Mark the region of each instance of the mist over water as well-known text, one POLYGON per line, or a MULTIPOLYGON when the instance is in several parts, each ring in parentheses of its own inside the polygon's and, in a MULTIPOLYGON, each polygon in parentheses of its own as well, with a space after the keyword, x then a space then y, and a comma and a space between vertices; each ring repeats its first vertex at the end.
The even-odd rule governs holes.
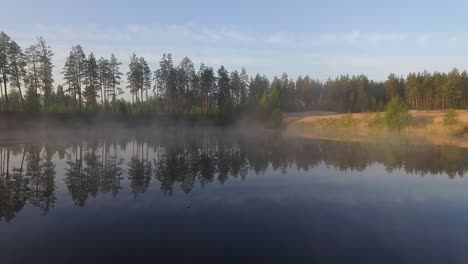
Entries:
POLYGON ((368 142, 344 142, 312 139, 286 138, 276 133, 239 127, 233 130, 221 129, 138 129, 130 133, 123 130, 107 131, 99 137, 89 136, 84 132, 71 137, 68 131, 30 139, 11 137, 9 143, 0 145, 0 263, 104 263, 121 261, 134 262, 191 262, 214 261, 223 262, 358 263, 464 263, 468 256, 464 247, 468 241, 466 204, 468 200, 468 183, 464 177, 468 170, 468 148, 415 144, 405 139, 368 142))

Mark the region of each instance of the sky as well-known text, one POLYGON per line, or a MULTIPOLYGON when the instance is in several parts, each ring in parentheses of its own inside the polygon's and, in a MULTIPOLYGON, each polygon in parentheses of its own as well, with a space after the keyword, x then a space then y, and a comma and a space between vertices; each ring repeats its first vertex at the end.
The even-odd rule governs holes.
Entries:
POLYGON ((43 36, 54 52, 55 73, 58 84, 62 80, 59 74, 63 67, 65 59, 73 45, 81 44, 86 53, 92 52, 98 57, 109 57, 112 52, 124 63, 121 70, 126 71, 129 58, 132 52, 147 59, 152 69, 156 69, 163 53, 172 53, 176 64, 187 55, 197 66, 202 62, 216 68, 223 64, 228 70, 239 70, 243 65, 250 75, 261 73, 270 77, 286 72, 293 78, 306 75, 323 80, 342 74, 365 74, 373 79, 383 80, 391 73, 402 75, 416 71, 448 71, 453 68, 466 69, 468 64, 468 1, 416 1, 404 0, 382 1, 341 1, 331 0, 313 1, 276 0, 262 1, 248 0, 224 1, 205 0, 192 1, 170 0, 162 1, 82 0, 78 1, 60 0, 0 0, 0 30, 4 31, 24 48, 32 44, 38 36, 43 36))

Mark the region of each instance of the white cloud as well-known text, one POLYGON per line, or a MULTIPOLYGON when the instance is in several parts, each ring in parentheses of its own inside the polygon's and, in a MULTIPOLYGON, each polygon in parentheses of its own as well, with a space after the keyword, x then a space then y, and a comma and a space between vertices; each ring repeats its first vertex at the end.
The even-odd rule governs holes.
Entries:
POLYGON ((326 33, 319 35, 318 40, 318 44, 325 45, 365 45, 369 44, 374 45, 383 45, 392 43, 398 43, 407 39, 409 35, 407 33, 397 32, 376 32, 368 33, 355 30, 355 31, 346 32, 342 33, 326 33))
POLYGON ((327 33, 319 35, 318 42, 319 40, 319 44, 332 45, 354 44, 357 43, 361 35, 360 31, 349 31, 351 32, 341 33, 327 33))
POLYGON ((338 37, 337 34, 329 33, 325 33, 327 34, 321 34, 319 37, 319 41, 322 43, 328 44, 331 43, 335 43, 338 41, 338 37))
POLYGON ((467 39, 465 37, 456 35, 447 38, 446 43, 452 46, 457 45, 466 45, 467 43, 467 39))
POLYGON ((400 42, 408 38, 408 34, 406 33, 397 33, 394 32, 390 33, 372 33, 367 35, 367 40, 372 44, 382 44, 395 43, 400 42))
POLYGON ((344 40, 348 43, 353 44, 351 43, 355 43, 359 40, 358 39, 360 36, 361 35, 359 31, 353 31, 351 32, 350 32, 344 35, 344 40))
POLYGON ((275 33, 270 35, 265 38, 265 42, 268 43, 273 44, 277 44, 286 45, 294 43, 294 40, 282 32, 277 32, 275 33))
POLYGON ((424 45, 428 44, 429 40, 430 40, 430 36, 426 34, 424 34, 420 35, 417 39, 417 42, 422 45, 424 45))

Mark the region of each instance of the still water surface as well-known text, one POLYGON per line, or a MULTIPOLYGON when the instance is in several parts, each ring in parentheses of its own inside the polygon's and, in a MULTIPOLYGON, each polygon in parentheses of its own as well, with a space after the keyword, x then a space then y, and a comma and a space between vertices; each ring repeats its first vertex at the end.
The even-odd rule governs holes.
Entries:
POLYGON ((468 263, 468 181, 464 178, 468 170, 468 150, 456 147, 413 144, 406 140, 380 141, 371 143, 343 142, 307 139, 286 139, 273 135, 247 137, 217 133, 202 133, 181 136, 169 133, 157 135, 113 136, 99 139, 83 138, 0 144, 0 263, 168 263, 172 262, 199 263, 203 262, 240 263, 468 263))

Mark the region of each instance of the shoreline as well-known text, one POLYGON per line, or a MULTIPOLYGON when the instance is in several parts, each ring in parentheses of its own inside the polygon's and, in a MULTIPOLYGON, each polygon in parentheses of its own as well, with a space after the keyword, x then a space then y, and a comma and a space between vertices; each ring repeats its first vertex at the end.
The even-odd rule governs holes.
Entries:
POLYGON ((447 145, 468 148, 468 135, 467 131, 468 123, 468 110, 457 110, 457 125, 451 126, 444 125, 443 119, 447 111, 411 110, 410 112, 412 119, 408 126, 399 131, 393 131, 384 126, 376 127, 370 127, 373 118, 378 114, 382 115, 385 113, 359 113, 351 114, 353 120, 352 124, 346 127, 340 127, 339 120, 350 114, 321 114, 315 115, 309 112, 307 115, 299 116, 298 115, 292 116, 285 114, 284 122, 286 135, 292 137, 310 138, 343 141, 368 142, 378 140, 386 140, 390 138, 404 138, 420 144, 447 145), (451 135, 455 129, 462 134, 451 135))

